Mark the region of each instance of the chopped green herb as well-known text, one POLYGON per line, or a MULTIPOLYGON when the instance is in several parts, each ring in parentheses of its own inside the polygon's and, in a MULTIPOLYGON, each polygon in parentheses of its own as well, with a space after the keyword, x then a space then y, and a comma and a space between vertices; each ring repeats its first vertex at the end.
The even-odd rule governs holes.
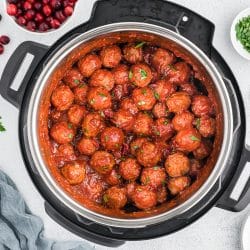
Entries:
POLYGON ((78 79, 74 79, 74 83, 78 85, 80 82, 78 79))
POLYGON ((166 184, 166 180, 163 180, 162 183, 163 188, 166 184))
POLYGON ((156 130, 155 129, 155 134, 158 136, 160 136, 160 131, 156 130))
POLYGON ((160 97, 158 93, 156 92, 154 92, 154 96, 158 101, 160 97))
POLYGON ((144 101, 139 101, 138 104, 139 106, 144 105, 147 103, 144 101))
POLYGON ((117 143, 115 144, 116 148, 119 148, 120 145, 117 143))
POLYGON ((69 134, 68 136, 71 140, 73 138, 73 134, 69 134))
POLYGON ((138 145, 134 145, 133 148, 134 149, 136 150, 140 147, 138 145))
POLYGON ((109 136, 105 136, 105 141, 107 142, 109 140, 109 136))
MULTIPOLYGON (((0 132, 2 132, 6 131, 6 130, 3 124, 2 125, 2 121, 0 121, 0 132)), ((0 118, 1 119, 2 119, 1 115, 0 118)))
POLYGON ((116 176, 119 180, 121 177, 121 175, 120 174, 116 174, 116 176))
POLYGON ((159 166, 154 166, 153 168, 154 170, 158 170, 159 168, 159 166))
POLYGON ((73 125, 70 123, 68 123, 68 128, 71 129, 72 129, 73 125))
POLYGON ((147 176, 146 177, 144 184, 146 184, 150 183, 150 178, 151 177, 147 176))
POLYGON ((99 96, 104 97, 106 97, 106 95, 102 93, 99 93, 99 96))
POLYGON ((165 119, 164 123, 162 124, 167 125, 168 125, 169 122, 168 119, 165 119))
POLYGON ((147 42, 142 42, 138 43, 135 47, 136 48, 140 48, 147 42))
POLYGON ((169 68, 174 71, 177 71, 176 67, 172 64, 169 64, 169 68))
POLYGON ((131 80, 133 76, 133 73, 130 69, 129 74, 129 76, 128 76, 130 80, 131 80))
POLYGON ((109 199, 108 195, 106 193, 105 195, 104 193, 103 198, 104 203, 107 203, 109 199))
POLYGON ((95 103, 95 99, 93 97, 90 101, 90 104, 94 104, 95 103))
POLYGON ((105 117, 105 115, 103 111, 100 111, 100 115, 103 117, 105 117))
POLYGON ((147 78, 147 72, 145 70, 141 69, 140 68, 141 79, 143 80, 147 78))
POLYGON ((245 17, 244 17, 237 23, 235 27, 237 41, 238 39, 242 45, 243 45, 244 49, 250 52, 250 15, 245 17))
POLYGON ((190 138, 192 141, 200 141, 200 139, 193 135, 191 135, 190 138))
POLYGON ((82 83, 84 84, 79 85, 79 88, 82 88, 86 86, 86 84, 82 83))
POLYGON ((147 90, 143 88, 141 91, 144 96, 147 92, 147 90))
POLYGON ((200 118, 197 118, 195 122, 196 128, 199 129, 200 127, 200 118))
POLYGON ((123 161, 127 158, 124 157, 121 157, 120 160, 123 161))

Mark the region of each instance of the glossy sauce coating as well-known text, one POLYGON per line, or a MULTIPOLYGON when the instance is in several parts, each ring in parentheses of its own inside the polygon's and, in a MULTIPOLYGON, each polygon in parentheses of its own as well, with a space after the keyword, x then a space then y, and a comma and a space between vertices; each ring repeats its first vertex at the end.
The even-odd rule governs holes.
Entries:
POLYGON ((138 42, 118 43, 93 49, 78 59, 70 69, 64 73, 62 80, 55 85, 50 100, 50 106, 48 116, 49 143, 54 150, 50 153, 55 161, 55 166, 59 171, 61 185, 76 199, 100 212, 125 216, 145 216, 150 211, 155 214, 163 203, 174 207, 173 201, 183 194, 197 179, 213 149, 214 138, 216 134, 216 111, 213 99, 196 87, 193 80, 196 76, 195 70, 191 64, 172 51, 149 42, 137 41, 138 42))

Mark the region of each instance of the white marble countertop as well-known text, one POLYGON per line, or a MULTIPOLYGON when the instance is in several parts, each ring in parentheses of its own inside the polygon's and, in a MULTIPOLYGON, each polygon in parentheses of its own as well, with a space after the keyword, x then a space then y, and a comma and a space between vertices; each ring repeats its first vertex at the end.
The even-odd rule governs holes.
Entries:
MULTIPOLYGON (((250 206, 242 212, 238 213, 234 213, 215 208, 211 209, 207 214, 191 225, 180 231, 171 235, 148 241, 128 242, 117 249, 121 250, 163 250, 167 249, 182 250, 208 250, 212 249, 217 250, 231 250, 240 249, 241 243, 241 226, 243 221, 250 212, 250 206)), ((53 221, 44 211, 43 200, 33 184, 26 170, 22 159, 18 141, 18 110, 0 97, 0 114, 7 129, 5 133, 0 133, 0 167, 14 180, 24 197, 32 211, 43 219, 45 226, 45 234, 50 237, 59 240, 76 239, 80 239, 63 228, 53 221)), ((237 79, 244 98, 248 118, 247 133, 247 143, 250 144, 250 131, 249 127, 250 121, 250 82, 249 78, 250 68, 250 62, 240 57, 233 48, 230 42, 229 32, 232 21, 238 12, 250 6, 250 0, 240 0, 236 1, 220 0, 176 0, 174 1, 185 6, 204 16, 215 24, 216 28, 213 42, 216 49, 218 49, 225 59, 231 68, 237 79)), ((8 34, 12 39, 10 44, 6 46, 4 55, 0 55, 0 76, 8 59, 15 49, 21 42, 29 40, 50 45, 69 30, 81 23, 88 20, 94 0, 79 0, 74 14, 68 22, 58 30, 49 34, 35 35, 23 30, 12 24, 13 20, 4 14, 5 0, 0 1, 0 12, 3 16, 0 26, 0 34, 8 34)), ((95 245, 97 249, 103 250, 108 248, 95 245)))

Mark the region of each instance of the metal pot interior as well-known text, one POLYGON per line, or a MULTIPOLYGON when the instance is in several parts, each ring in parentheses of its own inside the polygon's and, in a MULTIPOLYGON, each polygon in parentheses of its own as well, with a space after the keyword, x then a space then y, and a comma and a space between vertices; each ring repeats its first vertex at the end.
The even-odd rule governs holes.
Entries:
POLYGON ((45 184, 59 200, 73 211, 80 215, 98 223, 116 227, 138 228, 161 222, 181 214, 191 208, 201 200, 209 191, 214 184, 220 177, 226 165, 232 142, 233 129, 232 120, 232 110, 229 97, 223 81, 219 73, 206 55, 198 48, 188 40, 176 33, 165 28, 145 23, 117 23, 99 27, 84 33, 69 41, 52 56, 37 79, 29 104, 27 125, 28 141, 33 159, 36 167, 45 184), (217 121, 217 132, 215 138, 213 151, 202 171, 200 177, 187 189, 175 199, 158 207, 148 212, 146 217, 138 213, 132 217, 124 214, 113 214, 108 210, 101 213, 97 205, 87 202, 84 206, 69 196, 54 179, 52 176, 58 174, 53 166, 48 145, 43 141, 39 140, 38 133, 46 138, 48 134, 46 119, 48 115, 48 110, 51 94, 58 81, 62 78, 64 72, 68 68, 82 56, 100 45, 101 39, 107 45, 114 43, 119 43, 131 41, 149 41, 163 47, 174 51, 176 55, 181 57, 192 65, 194 69, 198 69, 203 74, 195 76, 206 82, 206 87, 209 93, 213 94, 214 101, 218 104, 216 105, 217 121))

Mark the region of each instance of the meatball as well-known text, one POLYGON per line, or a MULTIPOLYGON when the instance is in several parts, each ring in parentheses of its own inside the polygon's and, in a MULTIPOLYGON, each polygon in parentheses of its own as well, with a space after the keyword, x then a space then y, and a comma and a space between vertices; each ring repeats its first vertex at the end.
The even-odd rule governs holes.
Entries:
POLYGON ((76 105, 71 106, 67 113, 69 122, 75 125, 79 125, 81 122, 86 112, 86 109, 82 106, 80 106, 76 104, 76 105))
POLYGON ((174 140, 174 144, 177 149, 181 151, 188 152, 194 151, 195 150, 200 146, 201 140, 201 136, 197 130, 193 128, 189 128, 189 129, 182 130, 178 132, 174 140))
POLYGON ((108 184, 113 186, 116 185, 120 184, 121 180, 121 175, 119 174, 118 173, 116 169, 112 169, 112 170, 109 174, 105 176, 105 180, 108 184))
POLYGON ((117 66, 120 62, 122 55, 121 57, 121 52, 120 48, 116 45, 112 45, 103 48, 100 53, 100 58, 104 67, 111 68, 113 68, 117 66))
POLYGON ((108 150, 118 150, 122 145, 124 141, 124 135, 123 131, 119 128, 115 127, 108 127, 104 129, 101 134, 101 142, 102 146, 108 150))
POLYGON ((80 153, 84 154, 85 155, 91 155, 96 151, 98 150, 99 146, 98 142, 94 139, 88 138, 82 138, 79 142, 77 146, 78 149, 80 153))
POLYGON ((191 103, 191 99, 189 95, 185 92, 177 92, 173 94, 167 99, 166 104, 168 108, 169 112, 180 113, 188 109, 191 103))
POLYGON ((138 113, 138 115, 137 115, 134 123, 133 132, 139 135, 150 135, 152 131, 153 121, 151 117, 147 114, 143 113, 138 113))
POLYGON ((63 166, 61 170, 61 172, 64 177, 69 183, 69 184, 74 185, 81 184, 85 177, 85 162, 73 161, 75 162, 68 163, 63 166))
POLYGON ((121 109, 116 112, 115 113, 112 120, 115 125, 120 128, 126 131, 131 131, 133 129, 134 123, 135 120, 133 115, 128 111, 126 110, 121 109))
POLYGON ((96 170, 99 174, 107 174, 111 172, 114 165, 115 165, 115 161, 113 155, 105 151, 96 151, 92 156, 90 162, 91 167, 96 170))
POLYGON ((179 62, 170 67, 170 68, 167 74, 168 80, 174 83, 180 84, 179 83, 187 82, 188 81, 190 76, 191 70, 188 64, 184 62, 179 62))
POLYGON ((176 91, 176 86, 172 83, 162 79, 163 80, 158 80, 154 85, 154 94, 157 100, 158 99, 160 101, 165 102, 167 97, 168 97, 176 91))
POLYGON ((112 71, 114 77, 115 83, 116 84, 122 85, 124 84, 128 84, 129 82, 129 70, 128 66, 124 64, 122 64, 118 65, 116 68, 115 67, 112 71))
POLYGON ((132 196, 132 198, 135 204, 135 206, 139 208, 140 209, 146 210, 151 208, 155 206, 157 203, 157 197, 156 192, 155 192, 151 190, 146 186, 136 186, 136 187, 132 196))
POLYGON ((179 151, 168 156, 165 162, 165 168, 168 175, 172 177, 176 177, 185 175, 189 172, 190 168, 190 163, 189 158, 179 151))
POLYGON ((100 114, 96 113, 90 113, 85 116, 85 117, 82 124, 82 129, 85 136, 90 137, 94 137, 98 135, 102 130, 105 126, 104 122, 100 114))
POLYGON ((127 180, 135 180, 139 177, 141 169, 140 165, 139 165, 135 159, 131 158, 127 158, 125 161, 121 161, 119 167, 119 172, 124 179, 127 180))
POLYGON ((158 118, 154 123, 152 130, 154 135, 161 138, 161 139, 168 140, 173 136, 175 132, 173 128, 173 126, 170 120, 166 118, 158 118))
POLYGON ((166 174, 165 169, 157 166, 153 166, 155 167, 144 168, 142 171, 141 178, 140 178, 142 185, 147 185, 152 187, 156 189, 164 184, 165 184, 166 180, 166 174))
POLYGON ((166 106, 165 103, 157 102, 154 106, 152 111, 154 116, 157 118, 166 117, 168 115, 168 111, 166 106))
POLYGON ((105 191, 105 192, 103 196, 103 200, 104 204, 105 204, 110 208, 116 209, 120 209, 126 205, 127 201, 126 190, 125 188, 121 188, 114 186, 105 191))
POLYGON ((66 72, 65 76, 63 78, 63 82, 69 86, 71 88, 77 87, 81 82, 83 78, 83 76, 79 71, 77 68, 74 68, 70 69, 70 70, 66 72))
POLYGON ((71 142, 73 139, 75 132, 73 128, 72 124, 68 123, 64 121, 56 123, 51 127, 50 131, 50 135, 56 143, 63 144, 71 142))
POLYGON ((169 69, 169 65, 173 63, 175 59, 175 57, 173 53, 167 50, 160 48, 158 48, 155 52, 152 58, 152 64, 157 71, 158 72, 161 74, 166 74, 166 73, 169 69))
POLYGON ((139 110, 151 110, 153 107, 156 101, 153 91, 149 88, 147 87, 143 87, 145 88, 138 88, 134 89, 133 93, 132 94, 132 98, 134 102, 139 110))
POLYGON ((95 71, 101 68, 102 64, 100 59, 97 55, 93 54, 88 54, 83 58, 78 61, 78 66, 79 70, 84 77, 90 77, 94 72, 95 71))
POLYGON ((138 109, 136 105, 133 100, 129 98, 126 98, 122 100, 121 105, 121 109, 127 110, 128 111, 133 115, 137 114, 138 113, 138 109))
POLYGON ((172 120, 172 122, 174 129, 178 131, 186 129, 191 128, 194 120, 194 115, 188 111, 183 111, 182 113, 176 114, 172 120))
POLYGON ((58 151, 57 155, 64 161, 70 161, 75 159, 76 158, 73 146, 71 144, 67 143, 68 144, 63 144, 59 145, 58 150, 58 151))
POLYGON ((112 104, 111 97, 110 93, 103 87, 93 87, 92 89, 91 87, 87 95, 87 100, 90 106, 96 110, 101 110, 105 109, 110 108, 112 104))
POLYGON ((74 100, 74 95, 70 89, 69 86, 63 85, 62 85, 58 87, 53 91, 51 98, 51 101, 53 105, 56 109, 60 111, 64 111, 68 109, 69 109, 72 104, 74 100))
POLYGON ((108 70, 104 69, 97 69, 92 75, 89 82, 91 86, 97 87, 101 87, 99 86, 106 88, 109 92, 114 86, 115 81, 114 78, 113 73, 108 70))
POLYGON ((160 161, 161 157, 161 152, 159 148, 153 143, 149 142, 145 142, 140 148, 137 153, 137 159, 139 163, 145 167, 152 167, 156 165, 160 161))
POLYGON ((215 119, 214 119, 210 117, 202 117, 197 119, 196 118, 195 124, 196 122, 196 126, 200 133, 203 137, 210 137, 214 135, 215 133, 215 119))
POLYGON ((73 90, 75 101, 76 103, 80 105, 84 105, 86 102, 86 98, 88 90, 88 86, 84 83, 81 84, 75 88, 73 90))
POLYGON ((191 96, 196 95, 198 93, 197 88, 193 85, 195 84, 187 83, 182 83, 180 86, 180 90, 186 92, 191 96))
POLYGON ((190 178, 186 176, 182 176, 180 177, 172 178, 168 181, 168 185, 167 185, 169 190, 172 195, 176 195, 183 191, 186 188, 190 185, 190 178))
POLYGON ((193 151, 193 154, 196 159, 201 160, 205 158, 210 155, 210 154, 212 150, 212 146, 211 142, 207 140, 202 140, 204 141, 201 141, 200 145, 197 149, 193 151))
POLYGON ((201 95, 198 95, 194 96, 192 101, 192 105, 191 107, 194 114, 199 117, 207 115, 209 116, 210 115, 213 113, 213 109, 212 104, 210 100, 207 96, 201 95))
POLYGON ((136 155, 136 154, 141 147, 142 145, 143 144, 149 140, 146 138, 140 137, 142 138, 137 138, 137 139, 131 142, 130 147, 131 154, 136 155))
POLYGON ((138 47, 137 45, 133 44, 128 44, 123 48, 123 52, 125 60, 132 64, 135 64, 141 62, 143 59, 143 54, 142 47, 140 46, 138 47))
POLYGON ((129 77, 130 81, 136 85, 136 86, 141 87, 145 87, 151 82, 152 78, 152 74, 151 70, 148 65, 140 63, 141 64, 136 64, 132 65, 132 66, 129 72, 129 77))

